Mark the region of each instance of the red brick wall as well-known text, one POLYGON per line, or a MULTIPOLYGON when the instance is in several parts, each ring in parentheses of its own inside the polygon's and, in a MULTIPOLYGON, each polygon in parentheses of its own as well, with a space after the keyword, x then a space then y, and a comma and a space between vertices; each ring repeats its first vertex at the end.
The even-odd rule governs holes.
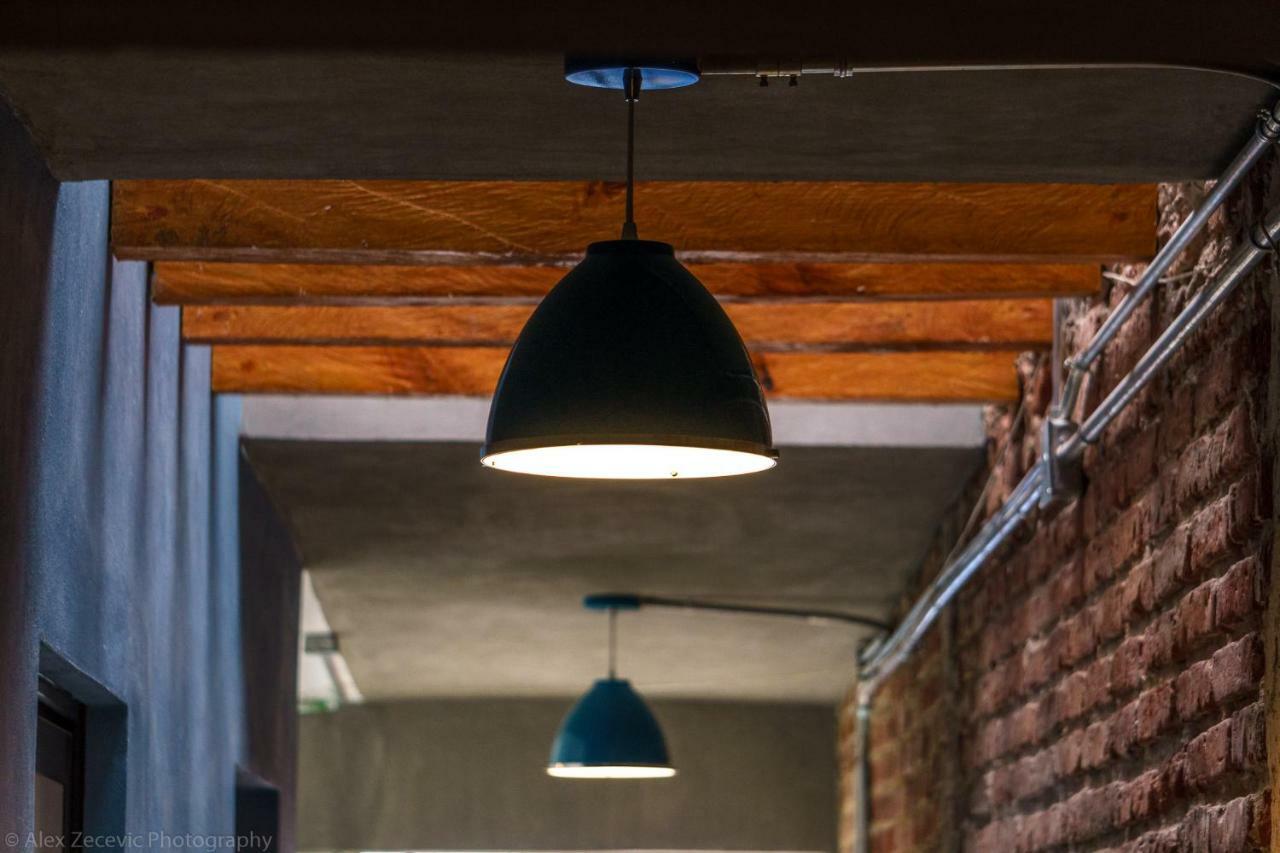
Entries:
MULTIPOLYGON (((872 714, 873 851, 1013 851, 1104 850, 1230 853, 1268 849, 1270 832, 1263 641, 1271 559, 1271 290, 1280 280, 1268 260, 1085 457, 1086 489, 1080 498, 1040 518, 966 589, 912 660, 881 691, 872 714)), ((988 510, 995 508, 1037 456, 1039 426, 1052 393, 1048 359, 1027 359, 1024 368, 1024 408, 1017 423, 1011 411, 992 412, 989 421, 993 449, 988 510)), ((1107 350, 1081 405, 1088 410, 1121 378, 1206 276, 1199 271, 1166 284, 1129 321, 1107 350)), ((1172 274, 1215 268, 1258 215, 1269 188, 1261 178, 1226 209, 1172 274)), ((1103 297, 1072 309, 1065 338, 1068 353, 1087 340, 1128 286, 1113 282, 1103 297)), ((1200 196, 1202 186, 1162 187, 1159 230, 1166 236, 1200 196)), ((842 710, 841 768, 854 770, 851 701, 842 710)), ((846 777, 843 846, 850 847, 856 809, 846 777)), ((935 571, 942 555, 936 553, 923 574, 935 571)), ((1140 267, 1115 270, 1131 278, 1140 267)))

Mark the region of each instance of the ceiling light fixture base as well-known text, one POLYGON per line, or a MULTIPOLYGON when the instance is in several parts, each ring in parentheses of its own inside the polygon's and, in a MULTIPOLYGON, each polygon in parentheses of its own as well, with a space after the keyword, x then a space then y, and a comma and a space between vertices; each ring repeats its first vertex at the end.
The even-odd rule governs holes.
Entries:
POLYGON ((621 90, 625 89, 625 75, 628 68, 638 68, 641 73, 641 90, 652 91, 682 88, 697 83, 701 78, 696 60, 686 59, 657 59, 652 57, 625 59, 614 57, 588 57, 570 55, 565 59, 565 78, 568 82, 586 87, 621 90))

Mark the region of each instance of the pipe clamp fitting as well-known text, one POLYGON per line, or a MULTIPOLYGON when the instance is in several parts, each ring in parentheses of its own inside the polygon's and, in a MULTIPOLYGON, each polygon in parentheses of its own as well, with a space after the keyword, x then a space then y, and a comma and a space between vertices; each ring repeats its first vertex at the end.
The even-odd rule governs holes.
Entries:
POLYGON ((1039 499, 1039 505, 1043 509, 1058 505, 1076 497, 1083 491, 1083 473, 1082 462, 1078 457, 1064 458, 1057 453, 1058 448, 1078 433, 1078 425, 1067 417, 1052 416, 1044 420, 1041 437, 1041 458, 1045 465, 1046 475, 1039 499))

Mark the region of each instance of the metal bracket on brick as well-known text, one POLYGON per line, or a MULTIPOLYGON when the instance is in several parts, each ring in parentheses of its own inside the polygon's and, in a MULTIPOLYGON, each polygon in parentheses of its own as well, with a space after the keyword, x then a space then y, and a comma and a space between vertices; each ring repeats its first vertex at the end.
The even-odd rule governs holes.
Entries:
POLYGON ((1044 509, 1065 503, 1080 495, 1083 490, 1083 467, 1080 455, 1065 456, 1058 453, 1058 449, 1079 432, 1078 424, 1069 419, 1050 416, 1045 419, 1042 427, 1041 444, 1041 456, 1046 472, 1038 505, 1044 509))

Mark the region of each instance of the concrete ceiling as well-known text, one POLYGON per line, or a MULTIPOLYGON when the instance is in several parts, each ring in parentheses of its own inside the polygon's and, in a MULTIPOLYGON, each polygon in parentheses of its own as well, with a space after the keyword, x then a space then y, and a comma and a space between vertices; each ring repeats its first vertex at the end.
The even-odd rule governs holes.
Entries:
MULTIPOLYGON (((562 53, 522 51, 505 54, 339 49, 278 50, 265 41, 252 47, 184 49, 126 46, 107 50, 0 47, 0 93, 12 103, 59 178, 354 178, 617 180, 622 170, 624 111, 619 94, 573 87, 562 80, 562 53)), ((1172 68, 1023 69, 923 71, 804 77, 794 89, 780 82, 762 89, 751 76, 709 77, 690 90, 645 95, 638 113, 638 177, 652 180, 833 180, 1146 182, 1214 177, 1251 131, 1256 111, 1276 97, 1271 85, 1247 76, 1172 68)))
MULTIPOLYGON (((583 594, 615 590, 833 609, 885 617, 930 543, 935 526, 980 464, 978 448, 784 447, 782 464, 772 472, 747 478, 669 483, 604 483, 528 478, 481 469, 475 442, 305 442, 249 439, 245 443, 253 466, 292 525, 318 593, 360 689, 369 700, 418 696, 572 696, 605 671, 605 618, 580 608, 583 594)), ((647 610, 620 617, 621 671, 647 693, 660 696, 810 702, 835 700, 848 684, 859 631, 844 627, 762 617, 647 610)))
POLYGON ((695 57, 709 71, 734 71, 747 76, 712 79, 681 95, 646 98, 641 117, 641 178, 776 179, 1153 181, 1211 177, 1249 132, 1254 109, 1275 97, 1271 82, 1280 79, 1280 22, 1272 0, 973 0, 963 3, 736 0, 646 0, 609 4, 593 0, 497 0, 396 2, 392 0, 232 0, 217 4, 178 4, 157 0, 112 4, 83 0, 13 0, 0 30, 0 87, 62 178, 188 177, 495 178, 596 179, 617 173, 622 113, 616 97, 576 90, 559 80, 563 55, 695 57), (756 69, 793 67, 799 62, 856 71, 848 80, 805 76, 799 87, 755 87, 756 69))

